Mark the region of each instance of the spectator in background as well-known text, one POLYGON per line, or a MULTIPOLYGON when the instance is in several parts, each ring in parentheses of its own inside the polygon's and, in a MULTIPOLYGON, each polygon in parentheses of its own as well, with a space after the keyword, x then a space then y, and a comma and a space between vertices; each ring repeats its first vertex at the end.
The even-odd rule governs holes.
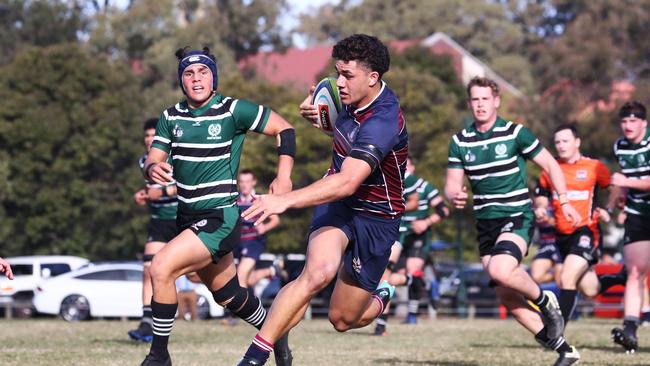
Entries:
POLYGON ((0 272, 4 273, 6 277, 13 281, 14 278, 13 273, 10 265, 7 261, 0 257, 0 272))
POLYGON ((185 314, 189 311, 191 320, 193 321, 198 320, 198 310, 197 305, 198 297, 195 291, 201 281, 196 272, 192 272, 181 276, 176 280, 176 286, 178 293, 177 297, 178 299, 178 319, 186 319, 185 314))

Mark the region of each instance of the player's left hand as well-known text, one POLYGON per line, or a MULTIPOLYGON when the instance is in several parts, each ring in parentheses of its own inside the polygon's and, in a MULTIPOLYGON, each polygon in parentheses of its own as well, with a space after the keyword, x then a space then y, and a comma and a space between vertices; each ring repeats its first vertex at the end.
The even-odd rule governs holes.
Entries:
POLYGON ((620 173, 617 172, 612 174, 611 179, 611 184, 620 187, 626 187, 627 181, 628 178, 624 175, 620 173))
POLYGON ((292 182, 289 178, 284 178, 276 177, 272 182, 269 188, 269 193, 272 194, 283 194, 291 191, 292 189, 292 182))
POLYGON ((413 232, 417 235, 424 233, 429 227, 427 220, 416 220, 412 222, 412 228, 413 232))
POLYGON ((563 214, 566 220, 572 223, 573 227, 577 227, 577 226, 581 221, 582 219, 580 215, 573 206, 569 203, 562 205, 561 208, 563 214))
POLYGON ((288 207, 287 201, 283 196, 274 194, 260 195, 254 200, 250 208, 249 208, 240 215, 246 220, 251 220, 257 217, 257 219, 254 224, 256 226, 265 221, 270 215, 283 213, 288 207))

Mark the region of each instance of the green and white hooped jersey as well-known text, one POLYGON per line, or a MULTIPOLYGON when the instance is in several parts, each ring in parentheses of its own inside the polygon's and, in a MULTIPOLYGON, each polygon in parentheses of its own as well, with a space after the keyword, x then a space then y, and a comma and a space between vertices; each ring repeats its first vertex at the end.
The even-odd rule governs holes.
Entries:
MULTIPOLYGON (((642 141, 637 144, 633 144, 624 137, 619 138, 614 145, 614 153, 621 168, 621 172, 627 177, 633 179, 645 179, 650 178, 650 129, 646 129, 645 135, 642 141)), ((650 192, 637 190, 633 189, 629 189, 626 197, 625 212, 637 215, 646 216, 650 216, 650 192)))
MULTIPOLYGON (((175 220, 177 211, 178 202, 176 196, 165 196, 155 201, 149 201, 148 206, 151 219, 175 220)), ((144 169, 144 164, 146 161, 148 154, 144 154, 139 161, 140 169, 144 169)), ((151 184, 155 188, 161 189, 164 186, 145 180, 145 184, 151 184)), ((171 183, 168 185, 175 185, 175 183, 171 183)))
POLYGON ((499 116, 490 131, 482 132, 477 131, 474 124, 454 135, 449 145, 448 168, 455 169, 463 169, 469 180, 473 194, 473 208, 477 219, 492 219, 517 216, 531 209, 531 201, 527 184, 525 159, 533 159, 543 148, 539 141, 528 128, 516 123, 503 120, 499 116))
POLYGON ((421 183, 416 190, 418 194, 418 208, 413 211, 405 211, 402 217, 399 229, 400 233, 405 233, 409 234, 412 232, 411 227, 413 221, 426 218, 430 215, 431 201, 440 195, 439 190, 437 189, 427 181, 420 179, 421 183))
POLYGON ((198 109, 189 109, 186 100, 165 110, 160 118, 152 146, 170 154, 173 168, 173 175, 177 185, 178 208, 180 213, 190 213, 234 206, 238 195, 236 179, 246 132, 250 130, 257 132, 263 131, 270 115, 270 109, 242 99, 235 99, 216 93, 208 104, 198 109))

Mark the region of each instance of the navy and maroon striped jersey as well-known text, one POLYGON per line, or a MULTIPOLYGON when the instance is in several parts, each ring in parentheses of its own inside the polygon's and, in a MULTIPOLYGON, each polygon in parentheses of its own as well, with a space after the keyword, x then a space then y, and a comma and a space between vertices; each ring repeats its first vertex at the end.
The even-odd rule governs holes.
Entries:
MULTIPOLYGON (((241 218, 241 228, 240 241, 260 240, 264 239, 264 236, 259 234, 256 229, 254 225, 255 221, 259 218, 259 215, 255 217, 248 220, 241 218)), ((237 197, 237 204, 240 210, 240 213, 242 213, 246 210, 252 206, 254 198, 254 194, 252 195, 253 199, 249 200, 244 200, 241 194, 237 197)))
POLYGON ((364 107, 356 109, 352 106, 346 106, 339 115, 335 125, 332 163, 328 171, 328 175, 338 173, 346 157, 360 153, 366 156, 370 156, 374 162, 373 171, 352 196, 343 199, 344 203, 355 210, 382 217, 400 217, 404 210, 404 203, 402 192, 406 161, 408 154, 408 139, 407 130, 398 99, 391 89, 382 81, 382 86, 380 92, 374 100, 364 107))

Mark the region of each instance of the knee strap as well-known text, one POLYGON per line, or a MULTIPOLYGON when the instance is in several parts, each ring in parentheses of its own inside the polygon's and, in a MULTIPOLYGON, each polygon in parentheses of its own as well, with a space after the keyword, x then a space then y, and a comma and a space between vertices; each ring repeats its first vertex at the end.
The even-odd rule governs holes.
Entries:
POLYGON ((143 256, 143 261, 144 263, 151 262, 154 256, 154 254, 147 254, 143 256))
POLYGON ((242 288, 239 283, 238 277, 235 276, 221 288, 217 290, 212 291, 213 297, 215 301, 220 305, 226 307, 230 309, 231 303, 234 301, 239 302, 239 306, 241 306, 245 300, 245 295, 244 300, 236 301, 237 295, 240 294, 242 288))
POLYGON ((237 276, 234 276, 229 282, 220 289, 213 292, 213 296, 216 302, 258 329, 260 329, 266 317, 266 312, 258 298, 254 296, 253 291, 240 286, 237 276))
POLYGON ((504 254, 509 255, 513 257, 520 263, 523 257, 522 253, 518 246, 513 242, 508 240, 504 240, 497 243, 492 249, 490 254, 493 256, 498 255, 504 254))

